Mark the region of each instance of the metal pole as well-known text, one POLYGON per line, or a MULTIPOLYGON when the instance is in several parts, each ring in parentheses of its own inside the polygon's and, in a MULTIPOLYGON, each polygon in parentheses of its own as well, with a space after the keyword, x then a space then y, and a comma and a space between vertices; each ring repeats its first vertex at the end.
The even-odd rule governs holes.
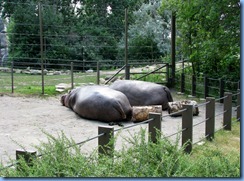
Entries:
MULTIPOLYGON (((220 98, 224 97, 224 85, 225 87, 224 83, 225 83, 222 77, 221 79, 220 77, 219 82, 219 89, 220 95, 219 96, 220 98)), ((223 103, 223 99, 220 99, 220 103, 223 103)))
POLYGON ((71 87, 73 90, 74 86, 74 82, 73 69, 73 62, 71 62, 71 87))
POLYGON ((39 11, 39 17, 40 33, 40 46, 41 62, 41 66, 42 82, 42 93, 44 96, 44 75, 43 60, 43 29, 42 14, 42 7, 40 1, 38 5, 39 11))
POLYGON ((125 66, 126 64, 125 71, 125 79, 128 80, 129 80, 129 73, 128 58, 128 10, 126 7, 125 12, 125 66))
POLYGON ((12 60, 11 65, 11 81, 12 93, 14 93, 14 72, 13 71, 14 63, 12 60))
POLYGON ((98 60, 97 65, 97 85, 101 84, 100 83, 100 64, 98 60))
POLYGON ((204 98, 208 97, 208 78, 206 75, 204 78, 204 98))
POLYGON ((171 84, 174 88, 175 80, 175 57, 176 53, 175 49, 176 50, 175 46, 176 34, 176 16, 175 12, 172 11, 171 18, 171 56, 172 72, 172 82, 171 84))
POLYGON ((240 106, 241 100, 240 89, 238 89, 238 93, 239 93, 237 96, 237 116, 236 114, 237 118, 237 121, 240 121, 240 116, 241 118, 240 114, 241 110, 240 112, 241 109, 240 106))
POLYGON ((193 73, 192 78, 192 96, 196 96, 196 77, 193 73))

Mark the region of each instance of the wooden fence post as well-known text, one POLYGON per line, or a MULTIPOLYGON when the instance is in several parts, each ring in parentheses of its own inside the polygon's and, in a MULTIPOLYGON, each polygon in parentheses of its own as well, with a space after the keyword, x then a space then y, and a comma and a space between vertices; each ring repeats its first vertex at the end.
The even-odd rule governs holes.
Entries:
POLYGON ((73 71, 73 62, 71 62, 71 88, 73 89, 74 88, 74 84, 73 71))
POLYGON ((186 111, 183 111, 182 114, 182 146, 185 146, 184 152, 189 153, 192 151, 192 139, 193 117, 193 105, 183 105, 183 109, 186 109, 186 111))
POLYGON ((231 130, 231 126, 232 110, 232 93, 228 92, 225 92, 224 95, 225 95, 224 102, 224 109, 223 122, 224 130, 231 130))
POLYGON ((207 91, 209 91, 208 84, 208 78, 206 75, 204 78, 204 98, 208 97, 209 92, 207 91))
MULTIPOLYGON (((33 160, 36 159, 37 155, 36 156, 36 151, 28 151, 19 149, 17 150, 16 151, 16 160, 18 161, 22 158, 24 159, 28 166, 33 166, 33 160)), ((18 162, 16 169, 17 167, 17 170, 21 170, 21 166, 18 162)))
POLYGON ((196 77, 193 73, 192 78, 192 94, 191 92, 192 96, 196 96, 196 77))
POLYGON ((237 117, 236 117, 238 122, 239 120, 240 122, 240 108, 241 104, 240 106, 241 100, 240 89, 238 89, 237 100, 237 117))
POLYGON ((210 103, 206 104, 206 111, 205 116, 206 120, 205 131, 205 135, 207 140, 212 141, 213 137, 214 139, 215 125, 215 98, 207 97, 205 101, 210 103))
POLYGON ((100 64, 101 63, 97 62, 97 85, 101 84, 100 83, 100 64))
POLYGON ((102 134, 103 132, 104 134, 98 138, 98 150, 99 154, 103 154, 106 155, 111 156, 113 155, 114 145, 113 141, 112 140, 114 137, 114 127, 110 126, 99 126, 98 129, 98 135, 102 134))
MULTIPOLYGON (((219 86, 220 98, 224 97, 224 83, 225 83, 222 77, 221 79, 220 77, 219 82, 219 86)), ((223 103, 223 99, 220 99, 220 103, 223 103)))
POLYGON ((181 73, 181 93, 184 93, 185 91, 185 77, 184 73, 181 73))
POLYGON ((149 141, 150 139, 153 143, 157 143, 158 141, 158 139, 161 134, 161 126, 162 114, 160 113, 149 113, 149 119, 153 118, 153 120, 149 122, 148 128, 149 134, 149 141))
POLYGON ((14 69, 13 71, 14 66, 14 62, 12 60, 11 65, 11 92, 14 93, 14 69))

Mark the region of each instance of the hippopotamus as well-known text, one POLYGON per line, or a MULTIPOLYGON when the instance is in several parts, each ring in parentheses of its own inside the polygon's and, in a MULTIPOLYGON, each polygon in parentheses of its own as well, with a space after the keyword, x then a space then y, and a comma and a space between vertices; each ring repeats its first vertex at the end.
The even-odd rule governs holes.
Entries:
POLYGON ((125 94, 130 102, 131 106, 141 106, 158 105, 162 105, 162 110, 167 110, 169 107, 168 102, 173 102, 173 99, 169 89, 165 86, 150 82, 141 81, 135 80, 117 80, 108 87, 121 92, 125 94))
POLYGON ((126 96, 122 93, 106 86, 93 85, 87 86, 79 87, 70 91, 70 92, 66 94, 61 97, 61 101, 62 105, 67 107, 71 109, 80 116, 84 118, 101 121, 110 123, 115 122, 130 121, 132 117, 132 108, 126 96))

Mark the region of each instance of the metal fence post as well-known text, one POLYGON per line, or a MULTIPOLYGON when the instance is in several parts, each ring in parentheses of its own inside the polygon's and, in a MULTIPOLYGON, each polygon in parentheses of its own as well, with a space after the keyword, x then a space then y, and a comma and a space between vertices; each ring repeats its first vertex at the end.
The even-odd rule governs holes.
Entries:
POLYGON ((129 78, 129 74, 128 59, 128 10, 126 7, 125 12, 125 66, 126 64, 125 69, 125 79, 127 80, 131 79, 129 78))
POLYGON ((206 120, 205 131, 205 135, 207 140, 212 141, 213 137, 214 139, 215 125, 215 98, 209 97, 207 97, 205 101, 210 103, 206 104, 206 111, 205 116, 206 120))
POLYGON ((184 93, 185 91, 185 77, 184 73, 181 73, 181 93, 184 93))
POLYGON ((166 63, 166 80, 167 84, 166 82, 167 86, 169 86, 169 63, 166 63))
POLYGON ((126 80, 130 80, 130 65, 128 63, 125 67, 125 78, 126 80))
POLYGON ((100 83, 100 64, 101 63, 97 62, 97 85, 101 84, 100 83))
POLYGON ((208 78, 206 75, 204 78, 204 98, 208 97, 208 93, 209 95, 208 90, 209 92, 208 85, 208 78))
POLYGON ((12 60, 11 65, 11 92, 14 93, 14 69, 13 71, 14 66, 14 62, 12 60))
POLYGON ((196 96, 196 77, 193 73, 192 78, 192 96, 196 96))
POLYGON ((74 87, 74 83, 73 70, 73 62, 71 62, 71 86, 72 90, 74 87))
POLYGON ((232 109, 232 93, 228 92, 225 92, 224 95, 225 95, 224 102, 224 109, 223 122, 224 130, 231 130, 231 125, 232 109))
POLYGON ((39 32, 40 36, 40 52, 41 58, 40 56, 41 62, 41 69, 42 85, 42 93, 44 96, 44 85, 45 87, 44 80, 44 69, 43 62, 44 64, 43 59, 44 59, 43 42, 43 21, 42 10, 42 6, 41 2, 39 2, 38 6, 39 14, 38 12, 39 20, 39 26, 40 34, 39 32))
MULTIPOLYGON (((221 79, 220 77, 219 82, 219 86, 220 98, 224 97, 224 83, 225 83, 222 77, 221 79)), ((223 99, 220 99, 220 103, 223 103, 223 99)))
POLYGON ((113 155, 114 145, 113 141, 112 140, 114 137, 114 127, 110 126, 99 126, 98 129, 98 135, 103 134, 103 135, 98 138, 98 152, 99 154, 103 154, 106 155, 111 156, 113 155))
POLYGON ((149 119, 153 118, 153 120, 149 122, 148 128, 149 134, 149 141, 150 139, 153 143, 157 143, 158 139, 161 134, 161 126, 162 114, 160 113, 149 113, 149 119))
MULTIPOLYGON (((37 155, 36 156, 36 151, 30 151, 22 150, 18 149, 20 150, 16 150, 16 160, 18 161, 22 158, 23 158, 25 162, 26 162, 28 166, 33 166, 33 160, 36 159, 37 155)), ((17 170, 21 170, 21 166, 18 162, 17 166, 17 170)))
POLYGON ((236 114, 237 118, 236 116, 238 122, 239 120, 240 122, 240 108, 241 104, 240 106, 241 100, 240 89, 238 89, 237 100, 237 116, 236 114))
POLYGON ((183 111, 182 114, 182 146, 185 146, 184 152, 189 153, 192 151, 192 135, 193 129, 192 131, 193 125, 193 105, 183 105, 183 109, 186 109, 186 111, 183 111))

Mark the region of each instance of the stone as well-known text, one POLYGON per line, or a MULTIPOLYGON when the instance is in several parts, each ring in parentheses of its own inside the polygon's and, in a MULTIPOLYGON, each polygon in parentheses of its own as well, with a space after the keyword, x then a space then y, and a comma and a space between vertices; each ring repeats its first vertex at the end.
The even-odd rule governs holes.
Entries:
POLYGON ((56 91, 60 92, 64 92, 66 90, 71 88, 71 84, 61 83, 55 86, 56 90, 56 91))
POLYGON ((197 116, 199 114, 199 110, 197 106, 197 102, 192 100, 184 100, 180 101, 170 102, 168 103, 169 107, 168 112, 169 114, 174 113, 177 113, 172 115, 170 115, 174 117, 179 116, 183 115, 182 114, 182 112, 178 113, 175 112, 177 112, 183 109, 183 105, 193 105, 193 116, 197 116))

